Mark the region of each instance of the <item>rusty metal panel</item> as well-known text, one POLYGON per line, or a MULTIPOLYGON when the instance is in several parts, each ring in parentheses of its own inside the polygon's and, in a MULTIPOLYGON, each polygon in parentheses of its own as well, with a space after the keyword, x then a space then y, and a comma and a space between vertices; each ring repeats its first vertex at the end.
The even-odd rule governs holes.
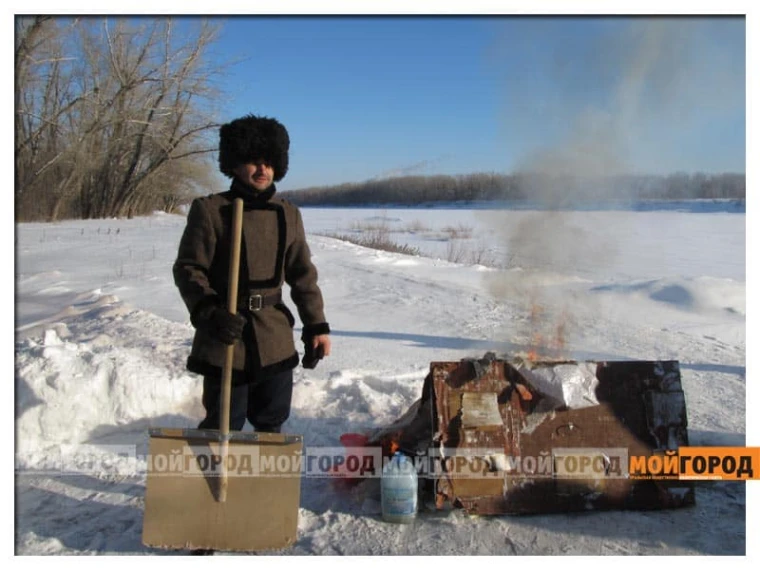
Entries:
POLYGON ((694 483, 675 480, 635 480, 627 478, 628 455, 647 456, 688 444, 685 403, 677 361, 569 362, 526 363, 484 358, 482 361, 431 362, 433 425, 433 446, 440 448, 442 470, 435 483, 436 503, 440 508, 449 503, 477 514, 535 513, 598 509, 643 509, 679 507, 694 504, 694 483), (557 403, 558 394, 536 388, 536 374, 549 378, 561 375, 542 368, 555 367, 566 375, 577 365, 582 368, 572 401, 585 400, 588 405, 575 409, 557 403), (599 463, 601 475, 574 477, 564 467, 591 459, 599 463), (616 460, 622 476, 611 477, 606 470, 616 460), (525 469, 532 460, 533 467, 552 465, 550 476, 539 470, 525 469))

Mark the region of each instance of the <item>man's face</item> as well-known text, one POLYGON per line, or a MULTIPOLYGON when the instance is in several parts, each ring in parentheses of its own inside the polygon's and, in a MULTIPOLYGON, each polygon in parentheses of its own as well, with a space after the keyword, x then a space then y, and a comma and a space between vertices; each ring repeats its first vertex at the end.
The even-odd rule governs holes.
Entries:
POLYGON ((240 181, 258 191, 263 191, 270 187, 273 182, 274 169, 263 160, 256 160, 254 161, 242 164, 233 169, 233 173, 240 181))

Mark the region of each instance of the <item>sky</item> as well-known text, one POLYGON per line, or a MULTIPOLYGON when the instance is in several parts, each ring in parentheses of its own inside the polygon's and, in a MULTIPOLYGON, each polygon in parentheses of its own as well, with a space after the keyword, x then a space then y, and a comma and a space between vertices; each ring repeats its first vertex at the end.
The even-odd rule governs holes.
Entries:
POLYGON ((249 113, 275 117, 285 124, 291 136, 290 170, 278 187, 285 190, 405 175, 462 174, 477 172, 512 172, 527 169, 600 173, 745 172, 745 19, 743 17, 445 16, 211 16, 222 27, 208 57, 226 70, 217 85, 224 95, 219 101, 222 123, 249 113))
MULTIPOLYGON (((289 1, 270 9, 273 15, 250 15, 251 6, 198 3, 137 3, 111 16, 171 14, 180 18, 180 33, 205 14, 221 27, 219 36, 208 53, 210 65, 220 71, 216 84, 222 95, 213 101, 222 123, 249 113, 277 117, 291 134, 290 170, 277 188, 286 190, 404 175, 463 174, 478 172, 512 173, 523 170, 599 174, 697 172, 745 172, 747 142, 746 25, 754 25, 749 7, 739 0, 688 5, 691 12, 736 14, 740 16, 656 16, 657 12, 684 12, 675 2, 611 3, 607 13, 625 9, 634 16, 582 14, 584 9, 600 10, 593 2, 536 2, 523 7, 513 1, 491 15, 466 15, 467 10, 489 12, 482 0, 465 3, 414 3, 423 16, 405 15, 402 2, 383 3, 381 9, 367 2, 368 15, 346 15, 328 2, 316 9, 289 1)), ((109 14, 88 0, 83 0, 79 13, 109 14)), ((60 7, 29 7, 27 13, 60 13, 60 7)))

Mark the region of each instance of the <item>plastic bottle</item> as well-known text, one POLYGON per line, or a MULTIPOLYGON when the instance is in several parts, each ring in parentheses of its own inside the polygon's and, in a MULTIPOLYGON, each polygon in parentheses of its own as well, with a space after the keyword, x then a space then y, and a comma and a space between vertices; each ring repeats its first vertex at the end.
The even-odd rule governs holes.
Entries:
POLYGON ((418 482, 417 473, 412 461, 400 452, 396 452, 384 468, 382 473, 381 492, 382 517, 384 521, 395 523, 409 523, 414 520, 417 510, 417 496, 418 482))

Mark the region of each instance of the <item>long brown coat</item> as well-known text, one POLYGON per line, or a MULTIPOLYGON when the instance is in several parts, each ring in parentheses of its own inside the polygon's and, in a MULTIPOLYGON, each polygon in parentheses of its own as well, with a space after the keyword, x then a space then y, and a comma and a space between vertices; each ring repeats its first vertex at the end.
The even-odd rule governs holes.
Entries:
MULTIPOLYGON (((258 196, 242 190, 234 183, 229 191, 198 198, 192 202, 173 269, 175 283, 191 315, 191 322, 197 326, 194 317, 202 307, 209 303, 227 304, 228 279, 233 202, 236 197, 245 197, 239 288, 239 300, 243 303, 249 294, 271 295, 281 290, 283 283, 287 283, 303 325, 304 336, 329 333, 329 327, 325 320, 323 298, 317 283, 317 270, 312 262, 299 209, 287 200, 274 196, 274 187, 258 196)), ((298 356, 293 337, 294 317, 284 302, 252 312, 243 311, 253 326, 245 328, 246 337, 235 343, 233 373, 236 380, 241 380, 243 370, 253 362, 256 368, 272 369, 292 368, 298 364, 298 356)), ((202 374, 216 376, 221 375, 226 349, 225 345, 206 334, 201 327, 196 329, 187 369, 202 374)))

